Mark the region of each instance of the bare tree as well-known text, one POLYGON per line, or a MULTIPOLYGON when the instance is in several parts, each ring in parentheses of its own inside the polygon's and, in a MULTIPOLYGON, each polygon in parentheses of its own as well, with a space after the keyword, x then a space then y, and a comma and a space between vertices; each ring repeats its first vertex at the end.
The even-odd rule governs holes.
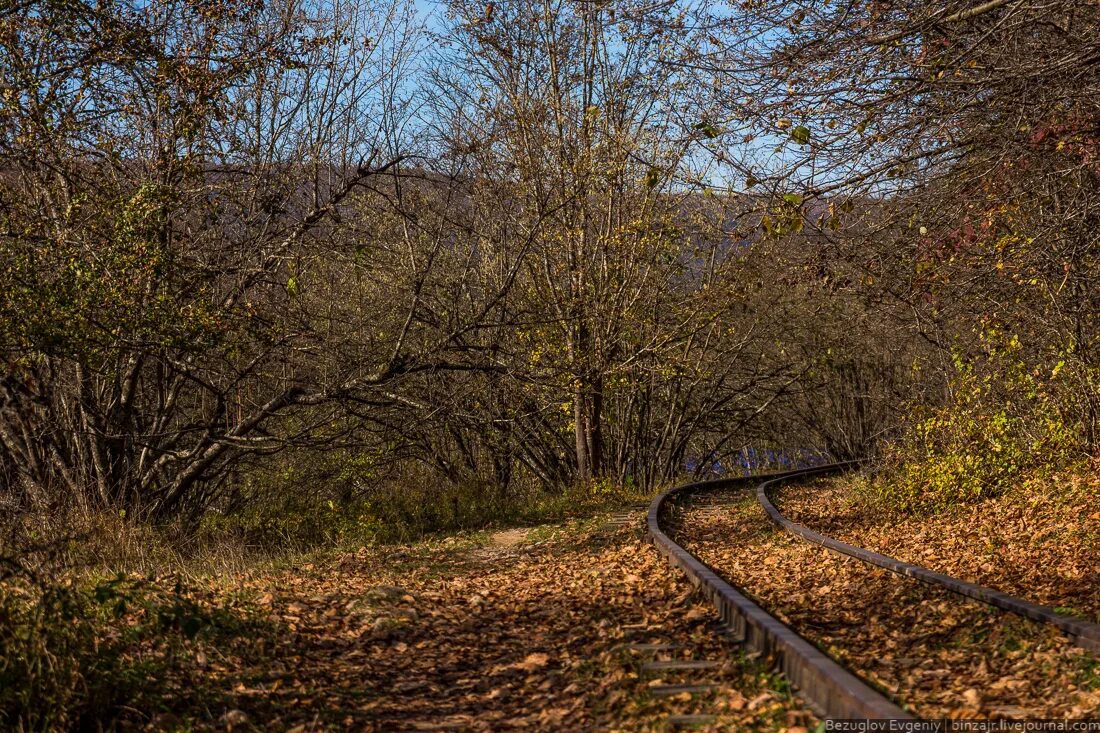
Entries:
POLYGON ((405 376, 427 371, 474 368, 461 338, 485 316, 495 293, 483 288, 443 319, 425 291, 430 286, 461 287, 461 276, 432 280, 447 243, 438 235, 415 232, 393 197, 409 166, 405 132, 419 31, 409 5, 352 1, 315 4, 242 2, 202 4, 180 2, 92 5, 31 1, 4 12, 1 59, 7 100, 0 122, 4 348, 0 436, 5 488, 41 502, 66 497, 161 518, 206 506, 242 460, 290 445, 324 442, 349 431, 342 406, 379 399, 379 389, 405 376))

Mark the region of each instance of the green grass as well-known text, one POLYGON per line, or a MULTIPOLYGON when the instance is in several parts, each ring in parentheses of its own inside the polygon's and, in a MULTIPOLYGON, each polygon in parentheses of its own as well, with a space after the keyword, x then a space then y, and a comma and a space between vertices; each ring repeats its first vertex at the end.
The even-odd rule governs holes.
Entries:
POLYGON ((1079 686, 1089 691, 1095 691, 1100 690, 1100 660, 1086 654, 1082 659, 1076 682, 1079 686))

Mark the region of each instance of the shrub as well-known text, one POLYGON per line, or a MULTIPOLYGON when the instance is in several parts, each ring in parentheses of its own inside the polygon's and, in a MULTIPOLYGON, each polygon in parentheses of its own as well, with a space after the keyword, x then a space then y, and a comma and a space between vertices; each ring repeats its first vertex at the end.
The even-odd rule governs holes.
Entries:
POLYGON ((1074 363, 1071 353, 1057 353, 1046 359, 1028 357, 1018 337, 990 328, 980 333, 981 350, 976 358, 966 359, 956 352, 949 399, 942 406, 915 409, 902 439, 887 449, 888 480, 872 484, 869 490, 875 500, 902 511, 932 511, 1002 493, 1023 470, 1059 466, 1087 450, 1082 421, 1088 410, 1078 389, 1081 378, 1089 378, 1086 366, 1074 363))
POLYGON ((320 547, 347 546, 380 542, 406 542, 437 533, 480 530, 499 525, 537 523, 578 517, 643 498, 633 486, 621 486, 606 477, 572 485, 556 493, 534 485, 515 482, 506 489, 476 478, 455 482, 444 481, 431 472, 410 472, 373 482, 371 488, 350 499, 339 499, 339 492, 322 482, 300 481, 300 485, 280 483, 253 487, 253 496, 237 512, 205 518, 199 541, 208 543, 219 537, 234 536, 245 545, 269 552, 283 549, 304 550, 320 547))
POLYGON ((180 584, 167 588, 151 582, 120 576, 96 582, 48 581, 33 576, 8 560, 9 571, 0 581, 0 729, 25 731, 90 730, 110 729, 129 710, 154 711, 165 709, 166 692, 187 668, 193 643, 204 638, 225 642, 231 638, 247 638, 242 632, 253 623, 226 609, 206 609, 180 584))

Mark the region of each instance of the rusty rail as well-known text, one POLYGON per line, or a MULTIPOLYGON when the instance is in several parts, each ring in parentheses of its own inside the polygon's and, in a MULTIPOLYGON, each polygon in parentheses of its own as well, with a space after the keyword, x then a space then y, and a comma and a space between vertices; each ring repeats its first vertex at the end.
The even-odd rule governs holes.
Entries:
POLYGON ((942 587, 959 594, 1042 623, 1051 625, 1065 632, 1073 643, 1083 648, 1095 651, 1100 650, 1100 625, 1056 613, 1053 609, 989 588, 957 579, 932 570, 851 545, 819 533, 787 518, 774 506, 767 494, 769 487, 791 478, 787 476, 776 476, 759 484, 756 490, 757 499, 772 520, 787 531, 815 544, 908 577, 933 585, 942 587))
POLYGON ((647 519, 649 536, 656 547, 674 566, 683 570, 690 580, 718 609, 722 619, 746 647, 774 660, 797 693, 826 718, 865 719, 914 719, 912 715, 897 706, 766 611, 669 538, 659 524, 667 501, 701 490, 749 486, 763 478, 777 481, 848 469, 852 464, 833 464, 807 470, 788 471, 760 476, 700 482, 679 486, 663 493, 652 502, 647 519))

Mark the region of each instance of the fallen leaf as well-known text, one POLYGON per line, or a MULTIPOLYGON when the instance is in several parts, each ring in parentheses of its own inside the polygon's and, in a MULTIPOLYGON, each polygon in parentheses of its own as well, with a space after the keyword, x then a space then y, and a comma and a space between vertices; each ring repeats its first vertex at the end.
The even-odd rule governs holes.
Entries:
POLYGON ((514 666, 518 668, 527 671, 533 671, 547 665, 549 661, 549 656, 544 653, 531 653, 523 661, 514 666))

